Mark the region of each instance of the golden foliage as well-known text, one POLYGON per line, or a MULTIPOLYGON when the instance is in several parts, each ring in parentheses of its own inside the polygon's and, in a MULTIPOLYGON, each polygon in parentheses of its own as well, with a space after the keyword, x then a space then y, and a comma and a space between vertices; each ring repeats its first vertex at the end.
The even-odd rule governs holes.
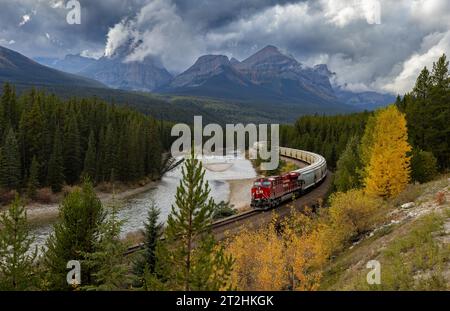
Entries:
POLYGON ((292 212, 287 221, 279 222, 275 217, 268 227, 259 229, 254 232, 245 230, 228 241, 227 252, 232 255, 235 261, 232 277, 233 287, 242 290, 317 290, 320 283, 321 268, 328 257, 322 243, 318 238, 319 234, 314 225, 315 220, 310 217, 310 213, 304 214, 292 212))
POLYGON ((238 235, 231 240, 227 247, 227 253, 232 255, 234 260, 234 268, 231 277, 232 286, 240 290, 281 290, 285 285, 286 273, 284 263, 284 247, 276 233, 275 221, 266 229, 260 229, 255 232, 244 230, 238 235))
POLYGON ((332 196, 330 202, 330 208, 319 214, 313 214, 309 208, 300 213, 293 209, 288 217, 281 221, 274 218, 270 225, 252 232, 247 229, 227 241, 226 251, 235 261, 231 275, 232 287, 241 290, 315 290, 319 289, 323 268, 331 255, 343 249, 353 237, 371 229, 384 213, 384 201, 380 198, 366 194, 361 190, 352 190, 346 193, 337 193, 332 196))
POLYGON ((330 201, 329 216, 330 236, 330 240, 332 251, 340 250, 345 244, 349 240, 354 236, 368 231, 373 228, 374 224, 378 222, 384 215, 384 203, 382 199, 365 193, 361 190, 354 189, 344 193, 336 193, 331 196, 330 201))
POLYGON ((366 130, 373 132, 369 134, 365 133, 365 137, 370 137, 369 147, 363 148, 365 156, 368 160, 365 170, 365 190, 370 194, 385 197, 390 197, 399 194, 406 186, 409 180, 410 174, 410 157, 406 154, 411 151, 411 147, 407 141, 407 133, 406 120, 403 114, 393 105, 377 112, 373 126, 366 130))

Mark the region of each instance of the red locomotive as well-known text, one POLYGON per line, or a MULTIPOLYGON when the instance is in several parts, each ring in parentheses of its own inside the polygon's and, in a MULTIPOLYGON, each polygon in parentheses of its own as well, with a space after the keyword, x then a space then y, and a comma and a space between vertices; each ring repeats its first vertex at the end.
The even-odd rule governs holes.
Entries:
POLYGON ((295 172, 291 172, 280 176, 273 176, 265 178, 260 178, 255 181, 251 191, 252 200, 251 201, 251 207, 266 209, 274 207, 278 205, 282 202, 290 198, 295 194, 301 193, 302 187, 302 181, 299 177, 301 173, 295 172))
POLYGON ((324 180, 327 174, 327 164, 325 159, 320 155, 311 152, 282 147, 280 147, 280 155, 290 158, 293 158, 308 164, 307 166, 279 176, 273 176, 265 178, 260 178, 255 181, 251 190, 251 206, 256 209, 267 209, 278 206, 281 203, 289 199, 294 195, 299 195, 308 189, 314 187, 324 180))

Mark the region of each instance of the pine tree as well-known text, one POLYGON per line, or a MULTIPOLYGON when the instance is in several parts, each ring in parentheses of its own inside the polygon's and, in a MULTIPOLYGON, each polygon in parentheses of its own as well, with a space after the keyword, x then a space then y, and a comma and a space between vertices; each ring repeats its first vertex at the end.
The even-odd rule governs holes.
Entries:
POLYGON ((93 273, 98 272, 84 261, 88 255, 94 253, 100 239, 101 229, 102 224, 105 218, 105 212, 101 202, 96 195, 90 182, 84 181, 82 189, 73 191, 65 197, 59 208, 60 222, 54 225, 54 230, 46 242, 47 250, 43 258, 44 264, 47 270, 47 281, 51 289, 58 290, 65 290, 69 289, 66 279, 67 272, 66 267, 69 260, 79 260, 81 263, 83 285, 92 285, 94 280, 93 273))
POLYGON ((37 161, 36 157, 33 157, 29 174, 27 186, 27 194, 29 198, 34 198, 36 194, 37 189, 39 186, 39 179, 38 181, 39 173, 39 164, 37 161))
POLYGON ((49 161, 47 177, 47 182, 55 193, 61 191, 64 181, 64 162, 62 153, 60 132, 57 126, 56 132, 54 138, 53 148, 51 156, 49 161))
POLYGON ((106 131, 105 138, 106 143, 105 146, 105 161, 104 166, 105 170, 104 174, 106 179, 112 182, 114 182, 116 178, 117 168, 117 151, 116 153, 117 139, 116 134, 111 124, 109 124, 106 131))
POLYGON ((84 169, 83 173, 84 175, 89 177, 91 180, 95 180, 96 166, 96 153, 95 138, 94 133, 95 132, 91 131, 89 137, 88 144, 88 148, 86 152, 84 163, 84 169))
POLYGON ((438 60, 438 61, 433 63, 433 68, 431 78, 434 87, 436 87, 439 89, 448 90, 450 81, 449 78, 449 63, 446 58, 446 54, 443 54, 438 60))
POLYGON ((373 130, 372 139, 368 164, 365 168, 366 173, 365 186, 367 193, 384 197, 390 197, 399 194, 406 186, 410 178, 410 158, 408 154, 412 149, 407 141, 407 130, 405 116, 393 105, 392 105, 376 113, 375 124, 373 130))
POLYGON ((411 163, 411 176, 412 180, 422 183, 430 181, 437 175, 437 161, 433 154, 430 152, 415 149, 412 154, 411 163))
POLYGON ((114 203, 109 214, 106 217, 104 222, 100 225, 99 232, 99 239, 96 243, 94 253, 85 253, 85 265, 93 271, 91 284, 81 287, 88 290, 120 290, 126 286, 128 269, 125 259, 123 255, 127 248, 125 244, 120 238, 120 234, 123 221, 119 220, 117 216, 117 207, 114 203))
POLYGON ((337 163, 337 169, 334 178, 334 185, 337 191, 344 192, 351 189, 361 187, 361 181, 358 173, 361 168, 361 162, 359 156, 358 150, 359 142, 357 137, 353 136, 348 142, 346 148, 339 159, 337 163))
POLYGON ((80 141, 80 136, 76 118, 73 113, 69 118, 68 124, 65 130, 64 141, 64 173, 66 180, 69 184, 73 184, 78 181, 81 170, 81 166, 80 141))
POLYGON ((38 162, 42 163, 48 159, 44 158, 47 151, 43 149, 44 142, 43 131, 45 127, 44 120, 41 109, 41 97, 34 91, 30 94, 31 106, 24 110, 20 121, 19 130, 19 136, 20 148, 22 155, 22 165, 24 172, 30 167, 33 156, 36 156, 38 162))
POLYGON ((429 71, 428 71, 427 67, 424 67, 416 81, 416 83, 413 90, 414 95, 418 98, 419 98, 423 99, 427 97, 429 93, 431 85, 431 79, 429 71))
POLYGON ((147 217, 147 221, 145 224, 145 229, 144 252, 141 257, 138 258, 134 264, 134 273, 138 278, 137 283, 138 287, 143 285, 144 277, 145 273, 156 274, 157 247, 163 232, 163 225, 159 221, 160 210, 159 210, 154 202, 151 202, 147 217))
POLYGON ((37 256, 37 248, 33 252, 32 245, 34 239, 31 235, 28 227, 25 208, 17 195, 14 201, 9 207, 8 210, 0 215, 0 290, 28 290, 33 289, 35 281, 33 276, 35 260, 37 256))
POLYGON ((10 128, 6 137, 5 142, 3 146, 0 151, 0 185, 8 189, 18 189, 20 185, 21 181, 21 168, 19 148, 14 131, 10 128))
POLYGON ((232 258, 225 256, 222 252, 215 250, 215 245, 209 232, 215 204, 209 196, 210 190, 208 183, 204 178, 205 171, 192 150, 190 158, 186 159, 182 171, 182 179, 177 189, 175 206, 174 204, 167 221, 166 238, 169 243, 168 250, 168 256, 164 260, 170 268, 168 280, 169 289, 180 290, 219 290, 227 281, 232 265, 232 258), (194 251, 194 241, 197 246, 194 251))

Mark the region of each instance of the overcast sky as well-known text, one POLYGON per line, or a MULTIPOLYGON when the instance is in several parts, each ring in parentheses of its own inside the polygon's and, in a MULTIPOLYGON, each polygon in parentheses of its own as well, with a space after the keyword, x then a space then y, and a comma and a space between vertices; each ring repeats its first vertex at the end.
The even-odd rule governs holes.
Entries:
POLYGON ((337 84, 347 83, 347 88, 355 90, 379 90, 402 94, 410 90, 420 69, 430 65, 443 53, 450 54, 450 0, 309 0, 301 1, 250 0, 81 0, 81 25, 70 25, 65 21, 68 11, 65 7, 68 0, 0 0, 0 45, 16 50, 30 57, 62 57, 69 53, 81 53, 85 55, 98 57, 104 54, 109 55, 126 42, 142 40, 142 44, 128 55, 127 60, 139 60, 150 55, 158 58, 172 72, 184 71, 202 54, 223 54, 240 60, 269 44, 274 45, 296 57, 298 61, 310 65, 325 63, 337 74, 337 84))

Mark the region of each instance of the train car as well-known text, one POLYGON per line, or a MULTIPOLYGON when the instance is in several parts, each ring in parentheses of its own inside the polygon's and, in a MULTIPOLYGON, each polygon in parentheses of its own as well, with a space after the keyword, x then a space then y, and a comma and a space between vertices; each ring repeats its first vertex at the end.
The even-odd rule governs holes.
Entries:
POLYGON ((279 152, 283 156, 290 157, 308 163, 306 167, 278 176, 272 176, 255 180, 251 190, 251 206, 256 209, 267 209, 275 207, 296 195, 300 195, 306 190, 319 184, 327 175, 327 169, 326 160, 320 155, 306 151, 281 147, 279 152))

